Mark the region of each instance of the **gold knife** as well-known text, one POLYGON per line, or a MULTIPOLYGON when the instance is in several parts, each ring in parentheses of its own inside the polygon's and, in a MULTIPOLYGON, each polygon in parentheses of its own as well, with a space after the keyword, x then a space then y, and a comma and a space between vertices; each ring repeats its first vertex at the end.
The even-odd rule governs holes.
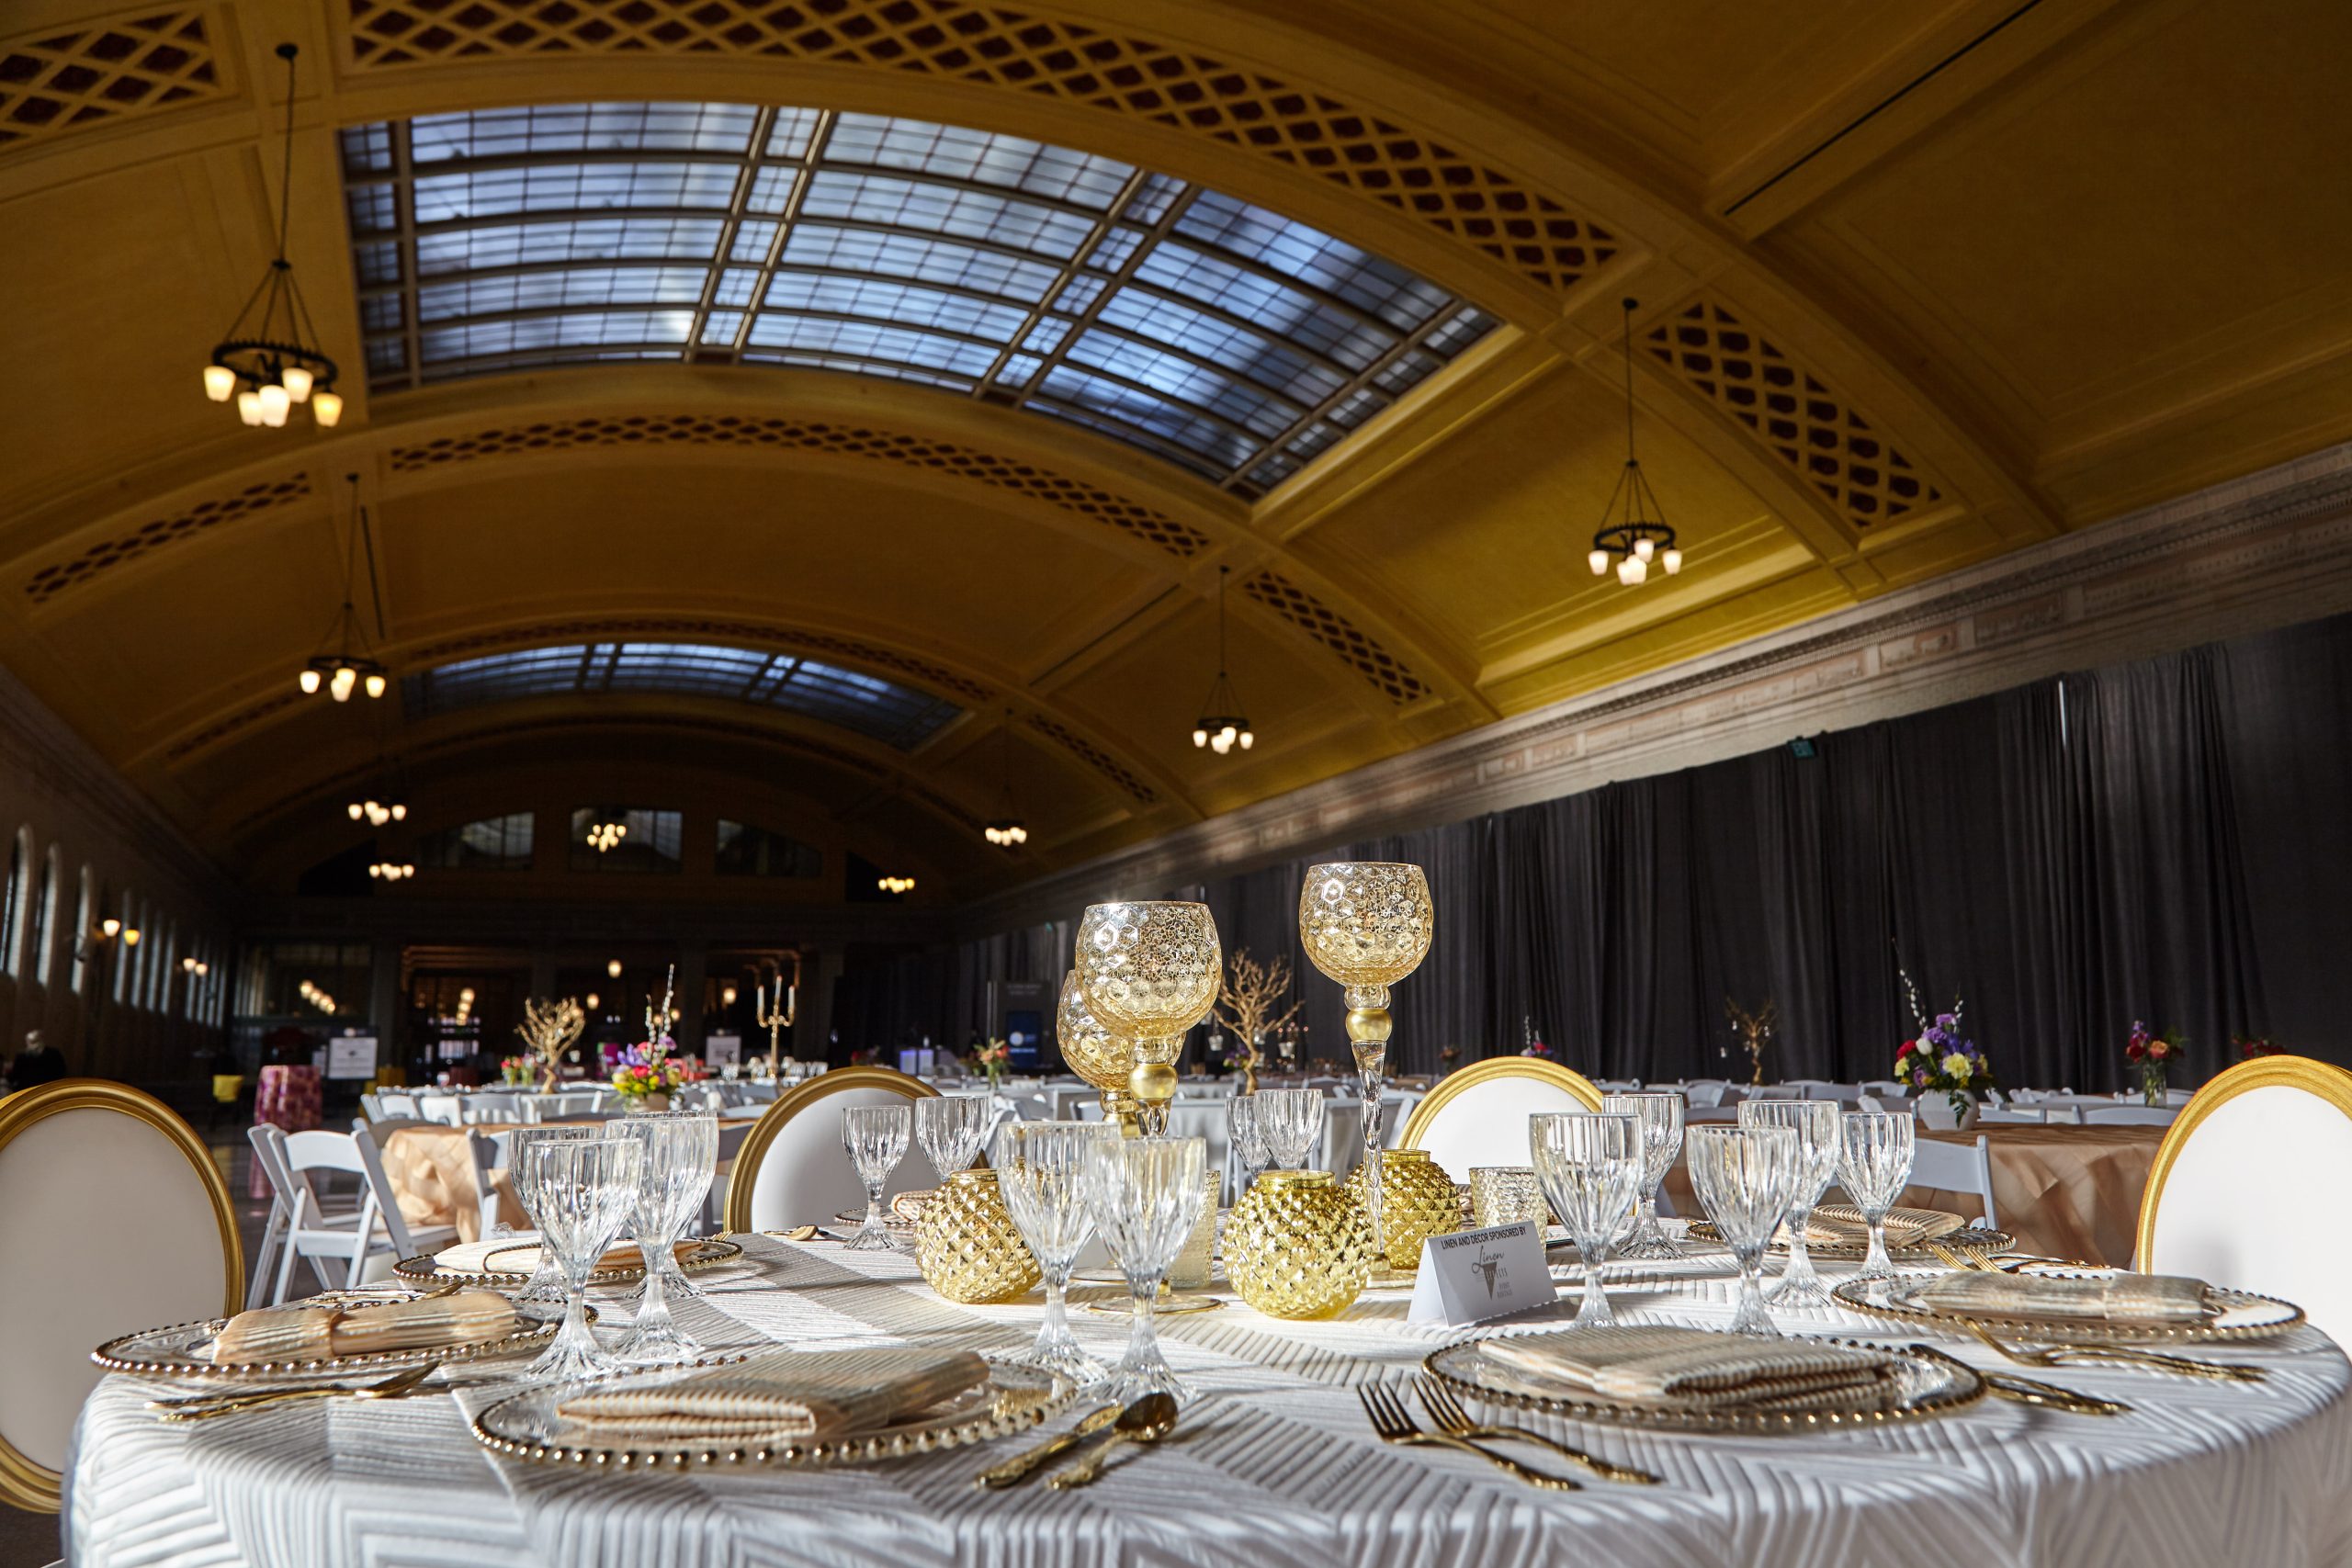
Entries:
POLYGON ((999 1490, 1017 1483, 1043 1466, 1075 1449, 1087 1438, 1111 1426, 1119 1416, 1123 1406, 1112 1403, 1094 1409, 1067 1431, 977 1475, 974 1485, 999 1490))

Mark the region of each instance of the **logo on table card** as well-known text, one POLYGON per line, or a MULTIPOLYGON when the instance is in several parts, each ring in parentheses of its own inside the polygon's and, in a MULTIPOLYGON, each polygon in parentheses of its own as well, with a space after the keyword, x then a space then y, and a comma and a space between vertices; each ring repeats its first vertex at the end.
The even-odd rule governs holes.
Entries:
POLYGON ((1556 1296, 1548 1271, 1544 1267, 1540 1239, 1532 1223, 1520 1222, 1508 1225, 1430 1236, 1408 1314, 1408 1322, 1464 1324, 1519 1312, 1550 1303, 1556 1296))

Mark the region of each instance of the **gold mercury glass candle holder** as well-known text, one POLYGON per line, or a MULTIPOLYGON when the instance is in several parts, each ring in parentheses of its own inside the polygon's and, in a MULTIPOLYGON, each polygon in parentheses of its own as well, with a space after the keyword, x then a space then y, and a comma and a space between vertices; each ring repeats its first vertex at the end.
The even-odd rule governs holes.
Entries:
POLYGON ((1333 863, 1309 868, 1302 887, 1299 919, 1302 942, 1311 962, 1328 977, 1342 985, 1349 1010, 1345 1024, 1363 1090, 1363 1163, 1369 1172, 1363 1196, 1378 1257, 1385 1254, 1381 1206, 1383 1092, 1387 1077, 1387 1050, 1392 1030, 1387 987, 1413 973, 1426 956, 1433 933, 1433 909, 1424 873, 1419 866, 1392 863, 1333 863))
POLYGON ((1176 1064, 1187 1032, 1205 1017, 1216 1000, 1222 974, 1222 957, 1214 919, 1205 905, 1193 902, 1148 901, 1095 905, 1086 909, 1076 942, 1075 966, 1086 1009, 1105 1030, 1132 1043, 1135 1061, 1127 1082, 1146 1136, 1164 1135, 1169 1103, 1177 1090, 1176 1064))
POLYGON ((1075 968, 1067 974, 1057 1006, 1057 1032, 1059 1049, 1065 1065, 1082 1080, 1097 1089, 1106 1122, 1115 1122, 1124 1136, 1138 1136, 1137 1103, 1126 1086, 1135 1065, 1133 1044, 1106 1030, 1087 1008, 1080 977, 1075 968))
POLYGON ((1505 1167, 1498 1168, 1474 1168, 1470 1172, 1470 1195, 1474 1227, 1483 1228, 1531 1221, 1540 1228, 1549 1223, 1548 1207, 1536 1172, 1532 1168, 1505 1167))

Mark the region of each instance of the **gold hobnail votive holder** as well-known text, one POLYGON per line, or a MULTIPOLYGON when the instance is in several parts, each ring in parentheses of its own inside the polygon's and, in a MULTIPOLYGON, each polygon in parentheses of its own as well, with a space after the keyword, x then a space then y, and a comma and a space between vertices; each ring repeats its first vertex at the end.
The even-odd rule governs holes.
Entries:
MULTIPOLYGON (((1448 1174, 1423 1149, 1387 1149, 1380 1168, 1384 1257, 1390 1269, 1417 1271, 1425 1241, 1431 1235, 1449 1234, 1459 1228, 1460 1209, 1455 1186, 1448 1174)), ((1360 1163, 1348 1183, 1361 1199, 1370 1165, 1360 1163)))
POLYGON ((1263 1173, 1235 1206, 1226 1224, 1224 1254, 1227 1280, 1247 1303, 1272 1317, 1309 1320, 1335 1317, 1354 1303, 1370 1279, 1374 1245, 1369 1218, 1359 1197, 1322 1170, 1271 1170, 1263 1173))
POLYGON ((1217 1234, 1223 1171, 1214 1170, 1204 1173, 1204 1195, 1200 1217, 1166 1276, 1166 1283, 1171 1290, 1198 1290, 1209 1285, 1217 1234))
POLYGON ((924 1280, 945 1299, 963 1304, 999 1303, 1019 1298, 1039 1284, 1043 1275, 1003 1203, 997 1171, 981 1168, 952 1174, 922 1206, 915 1233, 915 1258, 924 1280))
POLYGON ((1531 1168, 1504 1167, 1500 1168, 1474 1168, 1470 1173, 1471 1214, 1474 1227, 1481 1229, 1532 1220, 1540 1229, 1550 1223, 1549 1209, 1536 1172, 1531 1168))

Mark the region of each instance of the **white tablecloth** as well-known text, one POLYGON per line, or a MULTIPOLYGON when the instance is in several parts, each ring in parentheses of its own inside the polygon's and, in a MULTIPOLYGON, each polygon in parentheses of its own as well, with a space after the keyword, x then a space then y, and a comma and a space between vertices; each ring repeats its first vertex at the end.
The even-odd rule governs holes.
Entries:
MULTIPOLYGON (((1588 1446, 1663 1474, 1665 1484, 1539 1494, 1464 1456, 1374 1443, 1349 1385, 1406 1375, 1449 1333, 1404 1325, 1404 1296, 1384 1292, 1333 1324, 1281 1324, 1241 1306, 1162 1321, 1170 1359, 1200 1392, 1174 1441, 1113 1466, 1091 1490, 976 1492, 970 1477, 1004 1446, 826 1472, 723 1471, 628 1477, 492 1459, 469 1438, 464 1412, 492 1393, 381 1403, 320 1402, 182 1428, 156 1425, 130 1380, 107 1379, 86 1405, 69 1470, 68 1529, 79 1568, 244 1562, 257 1568, 420 1564, 697 1567, 719 1563, 1080 1565, 1137 1563, 1510 1568, 1548 1562, 1777 1565, 2302 1565, 2352 1561, 2352 1372, 2332 1344, 2308 1329, 2253 1355, 2272 1371, 2257 1387, 2071 1368, 2052 1379, 2134 1404, 2120 1419, 2079 1418, 1990 1400, 1957 1416, 1877 1431, 1783 1438, 1681 1438, 1578 1427, 1588 1446)), ((1037 1307, 956 1308, 919 1285, 908 1259, 750 1237, 747 1265, 710 1279, 713 1298, 680 1314, 708 1342, 849 1346, 909 1339, 1009 1351, 1035 1331, 1037 1307)), ((1647 1272, 1614 1292, 1622 1312, 1638 1320, 1724 1321, 1730 1287, 1719 1266, 1647 1272)), ((1077 1313, 1079 1334, 1107 1357, 1124 1340, 1124 1319, 1077 1313)), ((1869 1321, 1824 1312, 1790 1327, 1866 1335, 1869 1321)))

